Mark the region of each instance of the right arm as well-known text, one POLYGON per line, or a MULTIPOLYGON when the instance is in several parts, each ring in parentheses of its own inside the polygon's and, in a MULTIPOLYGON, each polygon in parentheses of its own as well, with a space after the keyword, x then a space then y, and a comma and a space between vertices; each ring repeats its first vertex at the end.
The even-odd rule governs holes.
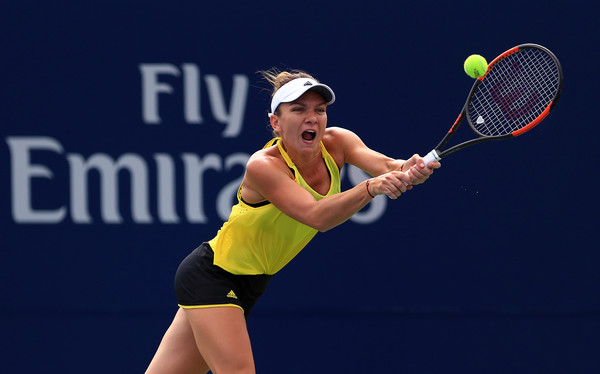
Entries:
MULTIPOLYGON (((373 190, 367 191, 366 180, 346 191, 317 200, 305 189, 295 182, 286 165, 280 159, 262 154, 256 154, 248 161, 244 183, 244 189, 249 189, 255 197, 259 196, 269 201, 285 214, 302 223, 321 231, 326 231, 346 221, 372 200, 371 194, 375 194, 373 190)), ((391 195, 395 198, 407 190, 407 186, 401 181, 408 178, 407 173, 397 172, 395 176, 390 175, 385 182, 389 184, 388 189, 395 192, 391 195)))

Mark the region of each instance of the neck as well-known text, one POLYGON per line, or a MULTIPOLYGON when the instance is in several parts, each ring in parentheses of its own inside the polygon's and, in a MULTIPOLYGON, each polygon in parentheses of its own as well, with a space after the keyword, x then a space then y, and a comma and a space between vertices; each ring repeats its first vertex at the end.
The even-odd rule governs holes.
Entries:
POLYGON ((283 148, 296 167, 300 170, 303 169, 307 169, 311 168, 316 164, 320 163, 322 158, 322 154, 320 144, 316 150, 310 150, 306 149, 297 151, 288 147, 287 148, 283 142, 281 144, 283 148))

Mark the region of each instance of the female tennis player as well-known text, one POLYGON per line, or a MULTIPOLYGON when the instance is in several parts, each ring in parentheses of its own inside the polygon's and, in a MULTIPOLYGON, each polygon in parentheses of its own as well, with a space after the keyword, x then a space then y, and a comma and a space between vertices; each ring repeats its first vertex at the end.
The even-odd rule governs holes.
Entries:
POLYGON ((420 156, 414 155, 407 160, 392 159, 367 147, 360 138, 351 131, 340 128, 327 128, 327 107, 336 100, 333 90, 302 71, 278 72, 274 70, 262 73, 274 87, 271 104, 270 123, 277 137, 249 158, 243 180, 237 194, 238 202, 232 209, 229 219, 211 240, 202 244, 183 260, 175 275, 175 287, 179 308, 147 370, 147 374, 168 373, 205 373, 210 370, 214 373, 256 373, 246 320, 254 305, 265 289, 272 276, 280 270, 305 247, 318 231, 324 232, 344 222, 366 205, 377 195, 383 194, 395 200, 415 185, 423 183, 440 166, 439 162, 424 163, 420 156), (340 185, 340 170, 345 163, 359 167, 373 177, 342 193, 340 185))

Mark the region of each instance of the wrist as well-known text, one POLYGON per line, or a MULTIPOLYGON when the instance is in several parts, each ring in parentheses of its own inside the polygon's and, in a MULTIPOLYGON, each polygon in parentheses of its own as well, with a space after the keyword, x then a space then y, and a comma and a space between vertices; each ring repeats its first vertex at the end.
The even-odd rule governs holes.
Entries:
POLYGON ((369 188, 370 180, 371 179, 367 179, 366 182, 366 188, 367 192, 371 198, 372 198, 376 197, 371 193, 369 188))

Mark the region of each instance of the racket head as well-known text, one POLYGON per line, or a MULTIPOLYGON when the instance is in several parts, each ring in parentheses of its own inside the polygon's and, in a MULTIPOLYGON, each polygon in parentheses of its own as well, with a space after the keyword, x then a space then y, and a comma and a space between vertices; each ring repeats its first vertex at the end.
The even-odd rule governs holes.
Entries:
POLYGON ((563 83, 563 75, 562 68, 558 59, 551 51, 541 45, 533 44, 523 44, 505 51, 489 64, 487 73, 474 83, 464 108, 465 117, 473 131, 481 137, 486 138, 504 138, 518 136, 532 129, 544 119, 555 105, 561 94, 563 83))

